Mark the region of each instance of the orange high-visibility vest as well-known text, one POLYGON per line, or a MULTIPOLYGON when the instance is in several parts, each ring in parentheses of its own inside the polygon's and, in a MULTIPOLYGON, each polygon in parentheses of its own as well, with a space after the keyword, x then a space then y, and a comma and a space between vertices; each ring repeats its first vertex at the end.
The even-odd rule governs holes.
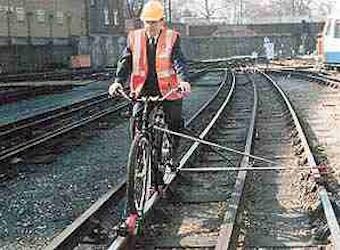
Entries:
MULTIPOLYGON (((179 81, 171 60, 172 50, 177 37, 178 33, 172 30, 164 28, 160 34, 158 39, 156 51, 156 70, 159 89, 162 95, 163 96, 173 89, 178 87, 179 81)), ((147 46, 146 44, 148 39, 143 28, 129 33, 128 42, 132 55, 132 69, 130 83, 131 92, 134 92, 138 97, 145 83, 148 72, 147 46)), ((167 100, 174 100, 182 98, 182 93, 175 92, 168 97, 167 100)))

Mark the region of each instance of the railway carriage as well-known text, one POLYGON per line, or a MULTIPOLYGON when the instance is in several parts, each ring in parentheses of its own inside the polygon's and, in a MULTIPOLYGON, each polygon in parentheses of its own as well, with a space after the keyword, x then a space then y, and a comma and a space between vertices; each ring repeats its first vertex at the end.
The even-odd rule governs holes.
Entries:
POLYGON ((324 64, 327 66, 334 66, 338 68, 340 67, 340 12, 339 12, 335 15, 333 15, 328 18, 326 22, 322 36, 322 38, 323 48, 321 53, 323 58, 324 64))

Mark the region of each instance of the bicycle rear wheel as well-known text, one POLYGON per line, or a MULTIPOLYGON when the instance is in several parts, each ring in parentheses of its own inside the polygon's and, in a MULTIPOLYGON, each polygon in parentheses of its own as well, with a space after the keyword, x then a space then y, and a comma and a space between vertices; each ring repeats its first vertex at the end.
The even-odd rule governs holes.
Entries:
POLYGON ((132 142, 129 154, 128 165, 128 181, 127 186, 128 208, 128 212, 131 213, 137 212, 139 216, 143 215, 146 202, 148 198, 148 191, 151 185, 151 174, 152 154, 151 145, 149 141, 145 136, 141 136, 137 135, 132 142))

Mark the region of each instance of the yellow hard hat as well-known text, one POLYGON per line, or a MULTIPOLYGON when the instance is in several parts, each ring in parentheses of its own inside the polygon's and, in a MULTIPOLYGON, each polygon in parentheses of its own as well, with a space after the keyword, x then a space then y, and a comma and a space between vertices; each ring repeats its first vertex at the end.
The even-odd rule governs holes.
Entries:
POLYGON ((161 20, 164 16, 164 8, 162 4, 159 1, 155 0, 149 0, 144 6, 142 10, 141 15, 140 17, 142 21, 157 21, 161 20))

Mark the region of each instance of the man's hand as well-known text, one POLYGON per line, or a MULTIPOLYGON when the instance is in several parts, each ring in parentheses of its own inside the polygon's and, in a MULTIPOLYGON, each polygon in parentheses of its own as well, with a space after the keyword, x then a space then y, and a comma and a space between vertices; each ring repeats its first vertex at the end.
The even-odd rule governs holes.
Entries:
POLYGON ((181 92, 185 97, 189 95, 191 92, 191 84, 188 82, 180 82, 179 84, 179 88, 181 92))
POLYGON ((121 83, 120 83, 114 82, 116 83, 111 84, 108 91, 109 93, 109 95, 113 96, 118 94, 118 90, 123 90, 123 87, 121 83))

